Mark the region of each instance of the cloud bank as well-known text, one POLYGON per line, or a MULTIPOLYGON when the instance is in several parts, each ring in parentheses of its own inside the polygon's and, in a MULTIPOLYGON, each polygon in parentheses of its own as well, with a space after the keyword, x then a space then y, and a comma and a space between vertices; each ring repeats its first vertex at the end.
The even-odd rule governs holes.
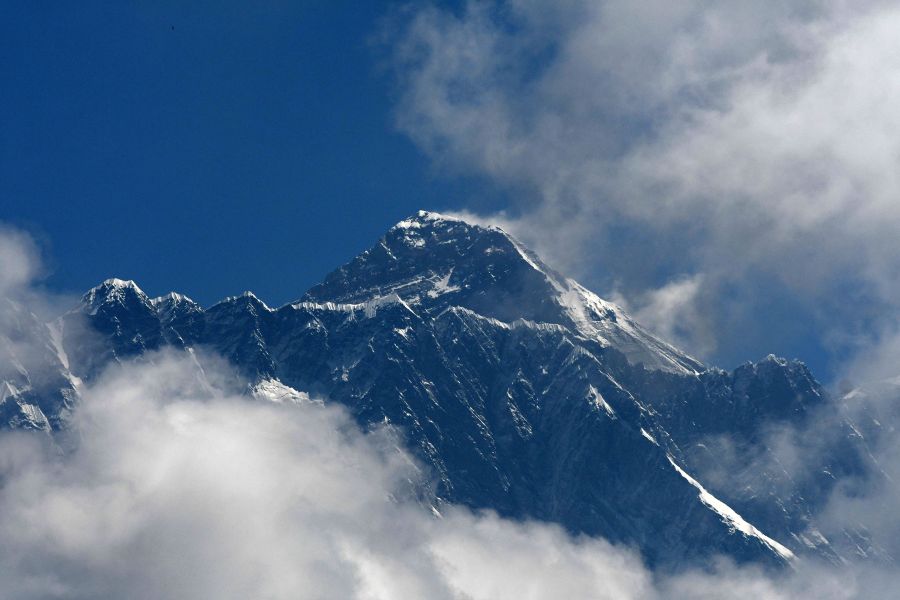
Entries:
POLYGON ((71 421, 80 441, 72 453, 57 453, 44 437, 8 432, 0 434, 0 582, 5 598, 307 598, 311 599, 496 598, 552 597, 650 598, 650 576, 634 553, 597 540, 573 540, 553 525, 519 524, 447 506, 440 518, 410 494, 411 484, 427 482, 427 475, 399 448, 397 436, 388 429, 362 433, 341 409, 312 402, 278 404, 242 396, 229 386, 228 369, 211 358, 163 353, 112 369, 96 383, 86 388, 71 421))
POLYGON ((409 491, 428 477, 398 446, 397 434, 387 429, 361 433, 341 408, 309 402, 279 404, 234 393, 212 359, 185 360, 183 355, 162 353, 137 364, 118 365, 86 390, 72 420, 81 441, 75 451, 59 454, 40 436, 6 432, 0 436, 0 585, 9 599, 126 597, 133 598, 465 599, 580 598, 600 599, 721 598, 856 598, 852 577, 837 585, 834 576, 808 571, 778 575, 721 564, 711 571, 661 576, 646 570, 636 553, 598 539, 572 538, 555 525, 515 522, 455 507, 442 507, 440 518, 409 491))
POLYGON ((663 320, 658 330, 695 352, 728 360, 799 347, 801 338, 812 338, 837 360, 892 339, 898 325, 900 256, 894 235, 900 225, 900 118, 894 108, 900 95, 900 8, 888 2, 679 2, 607 0, 554 2, 469 0, 457 11, 427 6, 408 10, 394 21, 388 37, 398 88, 397 125, 442 167, 454 173, 476 174, 508 191, 513 230, 552 262, 609 291, 619 290, 638 312, 658 309, 661 292, 671 297, 672 286, 687 280, 697 283, 688 311, 705 322, 680 333, 663 320))

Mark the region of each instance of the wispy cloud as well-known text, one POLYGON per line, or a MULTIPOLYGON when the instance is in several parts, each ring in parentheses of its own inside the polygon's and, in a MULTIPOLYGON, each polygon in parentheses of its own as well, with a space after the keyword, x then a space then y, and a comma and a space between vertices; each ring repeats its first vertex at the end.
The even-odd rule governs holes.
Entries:
MULTIPOLYGON (((481 175, 509 188, 514 231, 559 266, 635 300, 696 275, 703 278, 694 309, 728 357, 759 334, 746 324, 766 331, 758 346, 776 346, 799 312, 809 315, 817 342, 841 356, 871 343, 883 325, 897 321, 900 259, 894 233, 900 225, 900 125, 894 105, 900 96, 900 64, 896 50, 900 11, 890 2, 779 3, 622 1, 549 3, 532 1, 486 2, 471 0, 458 13, 429 6, 411 11, 395 26, 393 52, 399 95, 397 126, 446 169, 481 175)), ((710 350, 708 338, 687 349, 710 350)))
POLYGON ((4 225, 0 221, 0 263, 2 267, 0 271, 0 297, 6 298, 18 296, 29 289, 41 271, 40 253, 32 238, 23 232, 4 225))
POLYGON ((611 295, 611 299, 633 314, 636 320, 665 339, 682 347, 689 347, 701 354, 707 355, 715 349, 716 337, 708 328, 709 323, 698 310, 698 295, 702 293, 703 275, 696 275, 672 280, 658 289, 652 289, 641 294, 632 295, 630 299, 616 292, 611 295))

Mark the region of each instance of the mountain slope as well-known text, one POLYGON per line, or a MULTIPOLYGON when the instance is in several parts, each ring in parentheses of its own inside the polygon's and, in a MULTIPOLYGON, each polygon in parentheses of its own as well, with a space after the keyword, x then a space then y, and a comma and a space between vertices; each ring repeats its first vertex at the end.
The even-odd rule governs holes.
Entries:
MULTIPOLYGON (((752 442, 759 437, 761 423, 802 421, 806 413, 823 402, 823 392, 803 367, 772 359, 728 373, 709 368, 645 331, 619 308, 552 270, 505 232, 421 211, 392 228, 375 246, 328 276, 297 301, 274 310, 250 293, 226 299, 205 310, 180 293, 150 300, 133 281, 109 280, 85 294, 80 305, 61 319, 65 333, 60 341, 71 376, 91 380, 108 362, 130 359, 161 347, 207 347, 226 357, 254 387, 290 388, 345 405, 363 426, 388 422, 403 430, 411 450, 435 473, 437 498, 516 517, 556 521, 570 529, 638 547, 650 562, 671 565, 724 553, 738 560, 782 564, 796 551, 810 551, 837 559, 827 540, 808 544, 816 500, 783 488, 778 478, 763 478, 751 492, 728 477, 707 484, 701 475, 721 466, 702 452, 707 437, 729 433, 752 442)), ((64 426, 64 413, 48 417, 57 429, 64 426)), ((828 494, 827 481, 815 493, 828 494)))
POLYGON ((423 211, 390 229, 377 245, 334 272, 302 298, 313 302, 360 303, 394 295, 433 314, 452 306, 468 308, 478 314, 505 322, 521 319, 534 322, 559 324, 585 337, 619 349, 633 362, 652 368, 691 374, 703 368, 702 364, 646 332, 617 306, 603 300, 573 280, 562 277, 500 228, 475 226, 458 219, 423 211))
POLYGON ((77 400, 80 381, 70 373, 67 357, 62 347, 63 325, 60 321, 44 323, 24 306, 10 299, 0 297, 0 339, 0 427, 49 431, 61 428, 67 415, 77 400))

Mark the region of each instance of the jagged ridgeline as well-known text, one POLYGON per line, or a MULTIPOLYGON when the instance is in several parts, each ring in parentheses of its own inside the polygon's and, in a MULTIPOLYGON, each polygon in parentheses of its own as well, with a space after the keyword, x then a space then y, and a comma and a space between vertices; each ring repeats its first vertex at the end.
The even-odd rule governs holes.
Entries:
POLYGON ((204 308, 180 293, 149 299, 134 282, 110 279, 85 294, 80 305, 51 323, 42 323, 22 306, 9 308, 10 318, 43 351, 17 358, 13 344, 4 349, 0 413, 6 426, 55 432, 66 429, 66 416, 78 402, 78 389, 109 365, 160 348, 208 348, 227 358, 254 388, 291 397, 306 394, 346 406, 363 426, 386 421, 400 428, 411 451, 433 471, 439 501, 493 509, 506 516, 556 522, 574 531, 637 547, 651 564, 676 565, 722 553, 735 559, 780 565, 805 552, 838 562, 842 548, 817 530, 815 516, 839 474, 866 471, 868 453, 848 422, 836 449, 804 478, 775 468, 760 472, 738 469, 710 450, 707 441, 725 435, 735 444, 754 445, 755 463, 768 449, 759 445, 764 429, 779 422, 799 427, 825 404, 824 392, 802 364, 769 357, 729 372, 709 367, 650 334, 618 307, 554 271, 503 230, 423 211, 393 226, 373 247, 326 277, 298 300, 274 310, 249 292, 204 308), (720 473, 711 483, 702 474, 720 473))

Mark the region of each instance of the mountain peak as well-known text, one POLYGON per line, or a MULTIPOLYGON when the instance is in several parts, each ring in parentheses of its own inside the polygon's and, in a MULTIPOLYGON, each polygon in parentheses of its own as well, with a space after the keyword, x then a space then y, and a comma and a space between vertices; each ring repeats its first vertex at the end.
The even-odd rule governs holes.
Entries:
POLYGON ((216 303, 213 307, 232 306, 237 306, 242 307, 249 306, 253 306, 265 311, 269 312, 273 310, 264 301, 259 298, 251 291, 247 290, 236 296, 230 296, 216 303))
POLYGON ((92 289, 91 291, 98 290, 104 290, 111 291, 115 290, 130 291, 141 295, 145 295, 144 293, 134 280, 125 280, 117 278, 108 278, 99 285, 92 289))
POLYGON ((327 276, 323 282, 309 290, 301 300, 321 303, 360 304, 395 295, 417 310, 437 314, 453 307, 465 308, 486 317, 508 323, 520 320, 565 326, 582 336, 622 351, 632 362, 643 363, 646 367, 692 374, 703 368, 702 364, 652 336, 635 323, 615 304, 605 301, 576 282, 557 273, 512 236, 498 227, 477 225, 460 218, 422 210, 397 223, 375 245, 327 276))
POLYGON ((388 230, 381 240, 393 244, 400 244, 413 249, 427 250, 428 246, 447 245, 455 242, 463 243, 481 235, 500 234, 511 240, 510 236, 497 227, 491 226, 484 226, 454 215, 448 215, 426 210, 421 210, 400 221, 388 230))
POLYGON ((182 294, 173 291, 168 294, 150 300, 150 304, 154 307, 163 324, 170 325, 178 319, 190 315, 196 315, 202 313, 202 308, 192 299, 182 294))
POLYGON ((180 293, 172 291, 165 295, 154 298, 150 301, 152 305, 156 306, 174 304, 178 304, 186 302, 190 304, 196 304, 196 302, 190 298, 180 293))
MULTIPOLYGON (((516 292, 544 280, 551 270, 525 251, 510 235, 496 227, 483 227, 453 216, 422 210, 397 223, 375 245, 329 275, 322 283, 308 291, 303 300, 343 303, 362 303, 395 293, 408 302, 445 305, 447 301, 458 302, 459 296, 480 295, 492 289, 506 288, 509 292, 516 292)), ((534 317, 526 310, 514 314, 514 306, 494 307, 505 314, 497 317, 506 320, 534 317)))
POLYGON ((416 229, 430 223, 445 222, 453 222, 464 223, 473 227, 473 224, 468 222, 461 218, 456 216, 451 216, 431 211, 420 210, 413 215, 397 223, 392 229, 416 229))
POLYGON ((82 298, 82 304, 94 312, 102 305, 121 305, 134 302, 149 305, 150 301, 147 296, 133 280, 125 280, 117 278, 109 278, 87 292, 82 298))

